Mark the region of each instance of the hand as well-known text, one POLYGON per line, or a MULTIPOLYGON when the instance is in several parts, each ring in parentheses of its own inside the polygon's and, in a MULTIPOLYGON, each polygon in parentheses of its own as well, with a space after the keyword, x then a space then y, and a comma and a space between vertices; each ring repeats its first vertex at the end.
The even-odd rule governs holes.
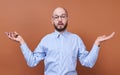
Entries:
POLYGON ((16 32, 5 32, 5 33, 8 37, 9 39, 19 42, 21 44, 25 43, 24 42, 23 38, 16 32))
POLYGON ((105 35, 101 36, 100 36, 96 39, 95 43, 98 47, 100 44, 100 43, 104 41, 112 38, 115 34, 115 32, 114 32, 108 36, 105 35))

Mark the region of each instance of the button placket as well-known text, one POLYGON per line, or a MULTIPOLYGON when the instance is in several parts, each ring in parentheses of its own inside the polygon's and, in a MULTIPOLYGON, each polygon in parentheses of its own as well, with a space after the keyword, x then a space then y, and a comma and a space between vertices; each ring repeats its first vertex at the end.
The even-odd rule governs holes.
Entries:
POLYGON ((62 63, 63 59, 62 61, 63 57, 62 51, 63 47, 63 35, 59 34, 58 37, 58 43, 59 55, 59 73, 61 73, 62 69, 62 63))

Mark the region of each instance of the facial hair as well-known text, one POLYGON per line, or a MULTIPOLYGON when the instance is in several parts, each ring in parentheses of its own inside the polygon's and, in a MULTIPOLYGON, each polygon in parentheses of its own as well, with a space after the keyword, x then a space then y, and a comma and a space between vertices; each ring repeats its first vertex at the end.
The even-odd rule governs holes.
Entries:
POLYGON ((63 28, 58 28, 54 23, 54 28, 59 32, 61 32, 65 30, 66 30, 68 24, 67 22, 63 28))

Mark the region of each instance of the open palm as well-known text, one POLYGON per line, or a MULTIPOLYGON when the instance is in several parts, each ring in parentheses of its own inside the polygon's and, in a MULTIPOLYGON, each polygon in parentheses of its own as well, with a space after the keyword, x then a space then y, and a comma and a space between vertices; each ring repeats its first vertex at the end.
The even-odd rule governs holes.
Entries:
POLYGON ((95 44, 98 45, 102 42, 106 40, 111 39, 115 34, 115 32, 112 33, 108 36, 105 35, 101 36, 100 36, 96 39, 95 44))
POLYGON ((20 43, 24 42, 23 38, 16 32, 5 32, 5 33, 8 37, 9 38, 12 40, 16 41, 20 43))

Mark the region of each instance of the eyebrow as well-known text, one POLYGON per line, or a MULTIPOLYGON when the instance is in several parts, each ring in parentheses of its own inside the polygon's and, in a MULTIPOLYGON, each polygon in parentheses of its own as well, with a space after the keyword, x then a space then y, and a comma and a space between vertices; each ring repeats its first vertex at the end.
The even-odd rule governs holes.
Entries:
MULTIPOLYGON (((65 14, 60 14, 62 15, 66 15, 67 17, 67 14, 63 13, 65 14)), ((58 15, 54 14, 56 15, 52 15, 55 16, 60 16, 58 15)))

